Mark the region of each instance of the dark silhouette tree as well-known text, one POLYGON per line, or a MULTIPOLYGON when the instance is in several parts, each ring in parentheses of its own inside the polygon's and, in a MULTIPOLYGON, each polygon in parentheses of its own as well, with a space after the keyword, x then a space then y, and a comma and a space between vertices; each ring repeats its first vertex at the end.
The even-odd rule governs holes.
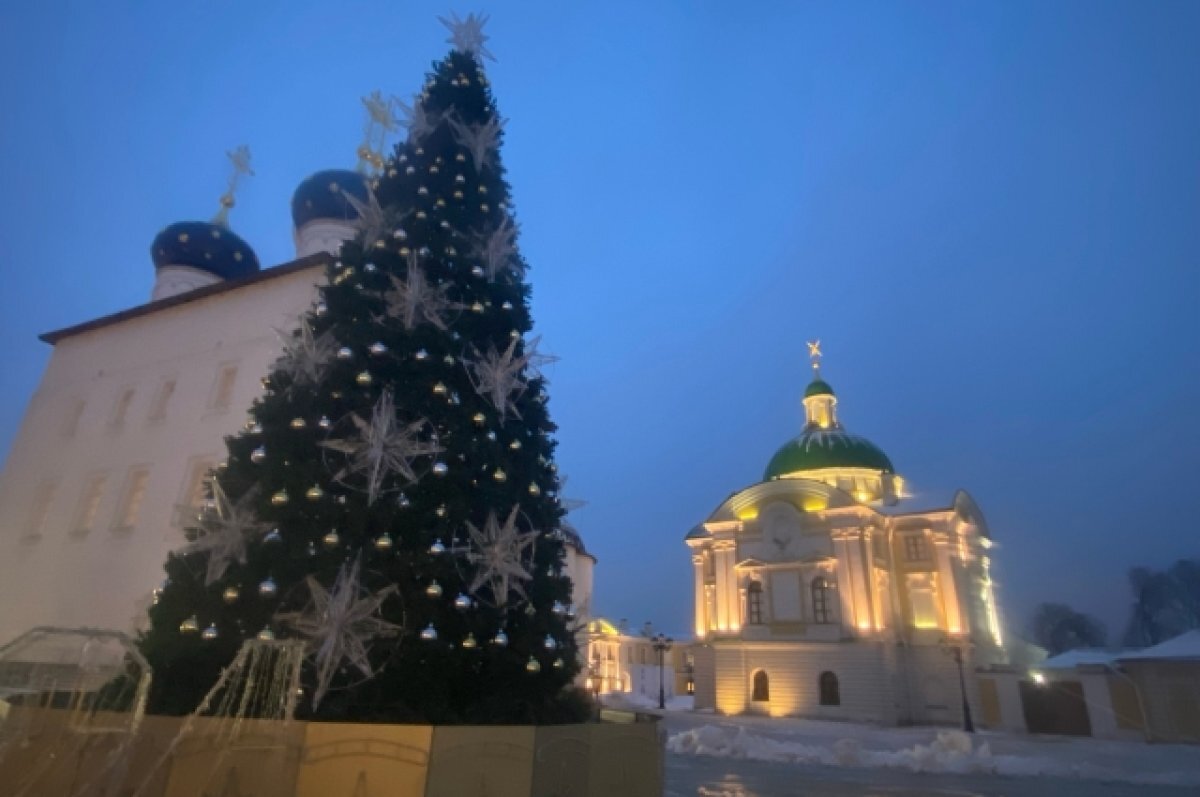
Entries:
POLYGON ((1103 624, 1089 615, 1079 612, 1064 604, 1056 603, 1042 603, 1036 609, 1030 623, 1030 631, 1033 641, 1053 655, 1080 648, 1094 648, 1103 647, 1107 642, 1107 632, 1103 624))

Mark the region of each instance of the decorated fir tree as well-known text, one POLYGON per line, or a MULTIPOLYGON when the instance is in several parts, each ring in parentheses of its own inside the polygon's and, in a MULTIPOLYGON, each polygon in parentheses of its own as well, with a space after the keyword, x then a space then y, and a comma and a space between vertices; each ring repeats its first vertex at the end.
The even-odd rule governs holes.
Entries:
POLYGON ((479 17, 449 20, 454 48, 435 68, 411 107, 404 106, 409 137, 384 164, 367 202, 350 197, 361 218, 360 236, 343 247, 316 304, 289 335, 244 431, 228 440, 228 459, 214 475, 212 500, 185 547, 172 556, 141 647, 155 669, 150 710, 165 713, 191 712, 246 639, 293 637, 309 641, 301 710, 317 718, 425 722, 542 722, 576 718, 581 714, 569 686, 578 669, 576 644, 570 626, 571 585, 564 572, 554 445, 530 314, 526 265, 515 248, 516 227, 499 154, 502 128, 480 59, 488 57, 479 17))

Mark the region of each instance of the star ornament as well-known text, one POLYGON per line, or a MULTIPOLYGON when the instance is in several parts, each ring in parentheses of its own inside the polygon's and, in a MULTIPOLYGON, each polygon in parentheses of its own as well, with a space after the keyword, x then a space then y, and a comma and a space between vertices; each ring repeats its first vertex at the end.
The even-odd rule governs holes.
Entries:
POLYGON ((247 545, 253 538, 265 533, 269 525, 259 521, 253 506, 258 494, 258 487, 252 487, 236 501, 231 501, 218 481, 214 479, 211 483, 215 507, 202 518, 200 525, 200 535, 181 550, 184 554, 201 553, 207 554, 205 585, 209 586, 218 581, 223 577, 232 563, 247 564, 247 545))
POLYGON ((498 150, 501 133, 506 122, 492 116, 484 125, 467 125, 456 117, 450 117, 448 121, 456 141, 461 146, 468 150, 471 155, 476 172, 481 174, 483 166, 490 165, 490 156, 498 150))
POLYGON ((390 208, 383 208, 374 192, 368 187, 368 194, 365 202, 342 188, 342 193, 347 203, 355 210, 357 217, 356 226, 363 238, 362 246, 365 250, 373 247, 377 242, 384 241, 407 214, 401 214, 390 208))
POLYGON ((422 101, 421 96, 416 95, 411 106, 397 99, 393 101, 404 116, 400 123, 407 129, 409 141, 418 143, 435 130, 444 117, 440 113, 429 113, 422 101))
POLYGON ((296 331, 275 330, 281 342, 282 353, 275 366, 277 370, 290 376, 292 387, 308 385, 316 386, 321 383, 328 368, 336 354, 337 342, 330 331, 315 336, 307 319, 302 318, 296 331))
POLYGON ((365 420, 356 414, 351 414, 351 419, 357 429, 357 435, 347 438, 329 440, 319 443, 321 447, 346 454, 349 460, 334 476, 339 482, 351 474, 365 478, 369 507, 384 493, 385 483, 394 476, 402 479, 406 484, 416 482, 419 478, 413 464, 421 458, 433 455, 445 450, 435 442, 422 439, 422 433, 429 424, 424 418, 410 423, 402 423, 397 416, 392 392, 389 388, 384 390, 373 407, 370 420, 365 420))
POLYGON ((439 21, 450 31, 451 35, 446 41, 452 45, 455 50, 481 58, 486 58, 493 61, 497 60, 486 47, 486 42, 489 37, 483 33, 483 28, 489 19, 488 15, 471 13, 463 20, 453 11, 449 17, 438 17, 439 21))
POLYGON ((483 263, 489 279, 494 282, 498 274, 511 266, 518 276, 524 276, 520 261, 513 258, 517 251, 515 244, 517 228, 507 216, 500 225, 487 235, 476 234, 472 255, 483 263))
POLYGON ((489 588, 492 606, 502 607, 507 604, 510 592, 519 595, 523 602, 529 600, 523 584, 533 579, 529 570, 530 550, 536 541, 537 533, 523 532, 516 527, 519 505, 515 505, 502 525, 494 511, 489 513, 482 530, 470 522, 466 523, 469 545, 465 553, 465 560, 477 569, 468 589, 474 597, 480 598, 480 589, 489 588))
POLYGON ((410 253, 406 275, 403 280, 393 275, 387 275, 392 286, 382 294, 385 306, 384 315, 374 317, 375 322, 381 322, 387 319, 399 320, 407 331, 411 331, 421 323, 428 323, 442 331, 448 331, 444 315, 450 311, 461 309, 462 305, 449 300, 446 295, 447 288, 430 282, 419 264, 415 253, 410 253))
POLYGON ((317 708, 328 690, 335 673, 344 663, 355 668, 367 679, 375 675, 369 659, 371 643, 378 639, 397 636, 402 627, 376 616, 381 605, 397 588, 393 584, 371 594, 361 584, 359 558, 352 563, 343 563, 331 590, 327 590, 316 578, 309 576, 305 579, 310 593, 310 603, 305 611, 279 614, 276 619, 308 640, 310 657, 316 669, 317 681, 313 696, 313 708, 317 708))
POLYGON ((537 353, 540 335, 524 345, 522 354, 515 353, 519 338, 513 338, 505 350, 500 352, 490 345, 486 355, 473 347, 475 358, 462 360, 476 393, 487 399, 499 413, 502 423, 510 412, 518 420, 521 416, 515 404, 528 388, 527 370, 537 375, 539 366, 556 361, 554 357, 537 353))

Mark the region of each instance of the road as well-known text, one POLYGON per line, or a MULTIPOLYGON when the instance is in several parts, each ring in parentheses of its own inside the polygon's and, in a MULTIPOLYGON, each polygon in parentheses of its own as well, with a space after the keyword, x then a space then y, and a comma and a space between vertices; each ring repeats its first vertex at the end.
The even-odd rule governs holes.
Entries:
POLYGON ((1164 787, 1060 778, 930 774, 878 769, 860 769, 667 754, 665 797, 1196 797, 1196 787, 1164 787))

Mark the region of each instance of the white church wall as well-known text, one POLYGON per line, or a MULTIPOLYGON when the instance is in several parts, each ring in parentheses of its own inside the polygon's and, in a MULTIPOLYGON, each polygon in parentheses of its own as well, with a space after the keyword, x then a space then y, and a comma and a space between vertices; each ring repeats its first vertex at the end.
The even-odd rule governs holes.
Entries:
POLYGON ((725 645, 714 644, 716 674, 715 683, 716 710, 724 714, 751 712, 779 716, 800 716, 891 723, 897 720, 891 674, 880 644, 862 643, 831 644, 823 643, 765 643, 743 642, 725 645), (838 681, 839 705, 821 705, 819 678, 825 672, 832 672, 838 681), (769 701, 753 701, 754 677, 759 670, 767 673, 769 701))
POLYGON ((290 328, 311 302, 323 267, 316 265, 60 339, 31 402, 0 480, 0 583, 4 583, 6 600, 0 603, 0 643, 37 624, 130 628, 144 613, 152 589, 161 582, 166 553, 182 543, 179 505, 194 495, 197 473, 225 457, 223 437, 239 430, 279 347, 274 328, 290 328))

